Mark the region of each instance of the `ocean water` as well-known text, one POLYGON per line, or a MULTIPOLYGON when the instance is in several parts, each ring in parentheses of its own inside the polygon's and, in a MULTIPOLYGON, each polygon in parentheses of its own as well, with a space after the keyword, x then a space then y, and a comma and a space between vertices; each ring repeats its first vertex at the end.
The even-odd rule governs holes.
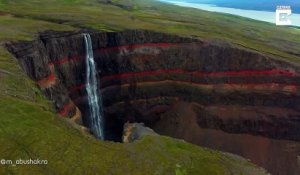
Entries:
MULTIPOLYGON (((158 1, 169 3, 180 6, 186 7, 190 7, 204 10, 214 12, 226 13, 230 14, 244 17, 261 21, 263 21, 275 24, 276 20, 275 16, 276 14, 274 9, 274 12, 268 11, 255 10, 241 9, 225 7, 221 7, 213 4, 190 3, 189 2, 181 1, 164 0, 160 0, 158 1)), ((293 26, 297 26, 300 27, 300 14, 295 13, 291 12, 293 13, 290 17, 293 26)))
POLYGON ((171 0, 174 1, 178 1, 192 3, 211 4, 218 5, 216 6, 222 7, 226 7, 238 9, 250 10, 269 11, 273 12, 276 7, 276 6, 280 5, 291 6, 293 11, 298 14, 300 14, 300 1, 298 0, 171 0))

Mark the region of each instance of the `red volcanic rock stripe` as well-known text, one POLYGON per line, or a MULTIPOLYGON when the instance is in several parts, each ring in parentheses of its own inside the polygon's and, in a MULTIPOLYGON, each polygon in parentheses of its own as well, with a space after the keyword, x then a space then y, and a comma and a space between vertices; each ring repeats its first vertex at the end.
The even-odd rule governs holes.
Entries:
MULTIPOLYGON (((164 84, 162 83, 170 83, 176 85, 192 86, 195 87, 204 88, 208 90, 213 90, 217 92, 221 92, 224 93, 224 90, 230 92, 230 90, 242 91, 246 91, 267 92, 280 92, 297 93, 298 91, 299 86, 294 85, 290 84, 267 83, 259 84, 252 84, 248 83, 244 84, 221 84, 219 85, 215 84, 211 84, 193 83, 189 81, 181 81, 167 80, 162 80, 164 81, 141 82, 137 83, 136 86, 138 87, 145 86, 143 87, 155 86, 159 86, 164 84)), ((115 89, 127 89, 131 85, 127 83, 126 84, 109 86, 102 89, 101 88, 101 93, 115 89)), ((81 100, 82 100, 87 96, 85 95, 83 96, 79 96, 74 98, 73 100, 77 103, 81 100)), ((175 96, 171 96, 175 98, 177 97, 175 96)), ((156 98, 158 97, 153 97, 156 98)))
POLYGON ((50 70, 51 74, 49 75, 45 78, 37 81, 37 85, 38 84, 40 88, 45 89, 43 88, 48 88, 52 86, 56 83, 56 77, 54 71, 54 64, 49 63, 48 65, 50 70))
POLYGON ((48 88, 55 84, 56 82, 56 78, 54 73, 52 72, 50 75, 45 78, 41 80, 37 81, 37 84, 42 88, 48 88))
MULTIPOLYGON (((290 84, 270 83, 260 83, 256 84, 252 83, 247 83, 239 84, 235 83, 215 84, 196 83, 194 82, 179 80, 181 81, 167 80, 162 80, 158 81, 152 81, 140 82, 136 84, 138 85, 147 84, 160 83, 167 82, 182 83, 186 83, 198 86, 202 86, 208 88, 213 88, 234 89, 238 89, 251 90, 249 89, 258 90, 264 90, 262 89, 269 90, 274 90, 292 92, 297 92, 297 90, 298 86, 294 84, 290 84)), ((130 86, 128 85, 130 84, 127 83, 120 85, 113 85, 106 87, 102 88, 101 91, 102 93, 109 89, 114 88, 116 88, 122 86, 130 86)), ((76 86, 69 89, 69 93, 75 92, 74 91, 83 89, 86 86, 83 84, 76 86)))
POLYGON ((178 43, 146 43, 142 44, 136 44, 128 45, 118 46, 102 48, 99 50, 104 51, 110 51, 122 49, 134 49, 146 47, 158 47, 165 48, 173 46, 178 45, 178 43))
POLYGON ((296 73, 291 71, 274 69, 270 70, 246 70, 236 71, 216 72, 207 72, 191 71, 187 71, 180 69, 171 69, 167 70, 160 70, 152 71, 136 72, 124 73, 106 76, 102 77, 101 80, 112 80, 118 78, 127 78, 133 76, 142 76, 153 75, 157 75, 165 73, 170 73, 187 74, 200 77, 209 76, 251 76, 270 75, 282 75, 290 77, 296 76, 296 73))
MULTIPOLYGON (((168 70, 160 70, 152 71, 136 72, 124 73, 106 76, 102 77, 101 80, 107 81, 117 79, 127 78, 132 77, 141 76, 154 75, 158 75, 166 73, 170 73, 187 74, 194 76, 200 77, 204 77, 209 76, 207 77, 228 76, 262 76, 269 75, 267 76, 274 75, 283 75, 289 77, 293 77, 297 75, 295 72, 293 72, 285 70, 274 69, 270 70, 248 70, 236 71, 216 72, 207 72, 191 71, 187 71, 180 69, 172 69, 168 70)), ((85 87, 85 85, 84 84, 80 84, 69 89, 70 93, 81 89, 85 87)), ((254 84, 244 83, 241 85, 251 86, 256 85, 258 84, 254 84)), ((270 85, 274 85, 274 83, 268 83, 262 84, 261 82, 261 85, 266 85, 266 86, 270 85)), ((289 84, 293 87, 295 85, 289 84)))
MULTIPOLYGON (((129 45, 117 46, 111 47, 101 48, 97 50, 98 52, 105 51, 111 51, 123 49, 134 49, 146 47, 155 47, 166 48, 172 46, 178 45, 178 43, 147 43, 143 44, 135 44, 129 45)), ((68 63, 70 61, 77 61, 83 59, 84 56, 81 55, 77 56, 65 57, 59 60, 55 61, 54 61, 48 64, 54 64, 59 65, 68 63)))
POLYGON ((81 84, 70 88, 69 91, 72 92, 83 89, 85 86, 85 84, 81 84))
POLYGON ((62 109, 60 110, 59 114, 64 117, 66 117, 70 111, 70 109, 71 111, 74 106, 75 105, 71 102, 69 103, 64 105, 62 109))
POLYGON ((48 64, 53 64, 58 65, 68 63, 70 61, 77 61, 82 59, 84 57, 82 56, 74 56, 70 57, 65 57, 59 60, 55 61, 54 61, 48 64))
MULTIPOLYGON (((196 86, 205 88, 210 89, 214 89, 219 90, 223 89, 224 90, 228 89, 229 90, 255 90, 262 91, 260 90, 275 91, 282 91, 294 93, 297 92, 298 85, 289 84, 269 83, 262 83, 258 84, 248 83, 238 84, 234 83, 228 84, 230 83, 220 84, 210 84, 198 83, 187 81, 161 80, 163 81, 155 81, 139 82, 135 84, 138 86, 146 85, 146 86, 158 84, 163 83, 172 83, 179 84, 196 86)), ((122 88, 127 88, 131 85, 128 83, 124 83, 126 84, 118 85, 114 85, 106 87, 101 89, 102 94, 103 93, 107 90, 121 87, 122 88)))

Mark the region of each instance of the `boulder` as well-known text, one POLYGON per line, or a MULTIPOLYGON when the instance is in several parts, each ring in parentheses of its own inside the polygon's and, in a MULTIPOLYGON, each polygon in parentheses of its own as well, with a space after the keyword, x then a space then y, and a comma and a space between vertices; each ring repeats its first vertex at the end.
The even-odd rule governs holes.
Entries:
POLYGON ((148 135, 158 135, 158 134, 154 132, 151 128, 147 127, 142 123, 130 123, 128 122, 124 124, 123 135, 123 143, 130 143, 136 140, 140 139, 145 136, 148 135))

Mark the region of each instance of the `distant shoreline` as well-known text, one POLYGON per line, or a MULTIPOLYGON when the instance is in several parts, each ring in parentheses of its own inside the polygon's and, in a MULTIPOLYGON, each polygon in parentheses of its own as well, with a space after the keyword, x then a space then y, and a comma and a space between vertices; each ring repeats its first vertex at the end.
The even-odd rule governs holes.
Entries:
MULTIPOLYGON (((274 24, 275 24, 275 11, 273 12, 269 11, 249 10, 233 8, 225 7, 221 7, 216 5, 210 4, 189 3, 187 2, 181 1, 163 0, 158 0, 158 1, 175 5, 180 6, 193 8, 214 12, 231 14, 234 15, 248 18, 260 21, 268 22, 274 24)), ((290 27, 296 27, 296 28, 300 27, 300 14, 291 14, 293 15, 289 18, 292 20, 292 26, 290 27)))
POLYGON ((218 7, 231 8, 245 10, 265 11, 269 12, 273 12, 276 8, 276 6, 281 5, 286 5, 291 6, 294 13, 296 14, 300 14, 300 2, 296 3, 297 2, 290 2, 296 0, 253 0, 249 1, 233 0, 164 0, 167 1, 181 2, 199 4, 214 5, 218 7))

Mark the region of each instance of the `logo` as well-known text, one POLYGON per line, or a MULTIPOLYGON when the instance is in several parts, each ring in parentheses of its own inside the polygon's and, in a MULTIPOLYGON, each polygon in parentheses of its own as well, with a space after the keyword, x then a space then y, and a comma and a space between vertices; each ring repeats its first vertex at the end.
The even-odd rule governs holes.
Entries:
POLYGON ((292 23, 293 22, 289 19, 290 15, 291 17, 292 11, 290 6, 277 6, 276 11, 276 25, 282 25, 280 26, 287 25, 291 25, 292 23))

